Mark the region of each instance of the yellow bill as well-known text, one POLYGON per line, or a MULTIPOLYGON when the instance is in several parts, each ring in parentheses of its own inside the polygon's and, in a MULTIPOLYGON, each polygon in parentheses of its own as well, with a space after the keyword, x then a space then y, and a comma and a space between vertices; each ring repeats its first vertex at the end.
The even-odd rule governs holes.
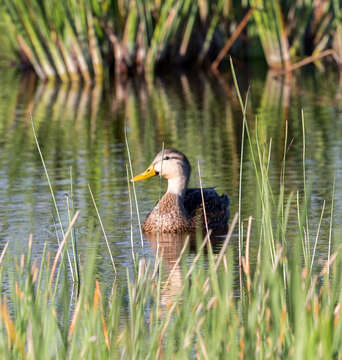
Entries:
POLYGON ((133 182, 134 182, 146 179, 156 175, 156 173, 152 165, 150 165, 144 172, 138 175, 137 175, 130 180, 133 182))

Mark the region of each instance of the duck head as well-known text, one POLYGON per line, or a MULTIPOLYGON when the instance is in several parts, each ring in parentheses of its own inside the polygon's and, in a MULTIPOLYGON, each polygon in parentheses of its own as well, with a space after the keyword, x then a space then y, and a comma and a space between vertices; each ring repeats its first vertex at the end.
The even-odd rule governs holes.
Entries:
POLYGON ((183 197, 185 193, 189 180, 191 171, 191 167, 189 162, 185 155, 181 152, 177 150, 173 149, 164 149, 157 154, 155 158, 147 169, 142 173, 135 176, 130 180, 134 182, 149 178, 153 176, 161 176, 168 180, 168 188, 167 192, 175 194, 183 197))

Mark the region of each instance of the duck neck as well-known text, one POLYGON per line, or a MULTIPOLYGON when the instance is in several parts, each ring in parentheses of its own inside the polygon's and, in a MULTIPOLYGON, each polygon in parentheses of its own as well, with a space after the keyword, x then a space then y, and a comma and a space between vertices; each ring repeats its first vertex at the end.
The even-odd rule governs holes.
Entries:
POLYGON ((186 190, 188 182, 188 181, 189 180, 184 177, 176 177, 168 179, 168 186, 167 193, 169 193, 177 195, 182 198, 184 197, 186 190))

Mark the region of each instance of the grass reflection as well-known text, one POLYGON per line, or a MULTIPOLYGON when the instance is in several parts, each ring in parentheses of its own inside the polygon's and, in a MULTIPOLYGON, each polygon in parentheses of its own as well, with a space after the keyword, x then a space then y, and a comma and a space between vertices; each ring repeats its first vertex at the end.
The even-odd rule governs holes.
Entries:
MULTIPOLYGON (((33 77, 18 78, 13 72, 1 73, 2 87, 0 91, 0 157, 2 189, 2 214, 9 206, 11 211, 5 218, 12 217, 9 228, 33 220, 35 230, 48 225, 50 219, 41 224, 36 219, 45 213, 53 211, 45 191, 40 160, 35 148, 29 117, 30 112, 36 124, 37 135, 53 181, 53 187, 61 204, 65 192, 69 192, 70 166, 73 173, 76 207, 80 209, 85 228, 87 218, 96 216, 86 187, 89 182, 103 216, 105 227, 109 230, 114 250, 123 257, 122 248, 130 248, 128 237, 130 214, 126 178, 127 157, 124 142, 124 129, 126 125, 134 169, 138 171, 145 168, 162 146, 178 148, 186 154, 193 165, 191 186, 198 186, 198 177, 194 164, 200 159, 204 186, 216 186, 218 192, 227 192, 231 199, 231 213, 237 210, 242 122, 240 111, 230 76, 214 77, 200 73, 159 78, 148 84, 138 78, 119 83, 107 81, 91 85, 40 83, 33 77), (20 203, 25 203, 27 219, 12 215, 21 213, 12 196, 18 197, 20 203)), ((238 81, 246 87, 251 83, 251 99, 247 111, 247 118, 252 140, 258 132, 258 140, 266 155, 272 138, 272 160, 269 166, 269 178, 273 189, 277 193, 284 150, 285 128, 288 123, 288 140, 286 178, 287 182, 286 195, 303 187, 301 108, 304 109, 307 134, 307 157, 306 161, 308 185, 312 192, 310 210, 318 219, 323 199, 329 200, 326 194, 330 193, 338 162, 334 151, 341 140, 341 127, 338 122, 340 98, 339 82, 334 80, 335 74, 303 73, 291 78, 275 77, 273 73, 253 75, 250 81, 241 70, 238 81)), ((250 214, 258 221, 258 203, 256 197, 256 180, 251 161, 251 152, 246 148, 243 167, 243 180, 242 215, 246 220, 250 214)), ((159 193, 159 181, 153 179, 138 185, 138 196, 141 203, 142 216, 151 208, 159 193)), ((2 231, 2 237, 7 238, 9 233, 2 231)), ((337 185, 336 194, 341 191, 337 185)), ((328 206, 324 216, 328 216, 328 206)))

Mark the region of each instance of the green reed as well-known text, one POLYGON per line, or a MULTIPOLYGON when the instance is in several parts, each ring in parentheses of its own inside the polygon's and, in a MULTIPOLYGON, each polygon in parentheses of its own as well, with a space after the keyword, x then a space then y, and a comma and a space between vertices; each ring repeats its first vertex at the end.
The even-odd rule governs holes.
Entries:
MULTIPOLYGON (((327 274, 327 262, 323 262, 316 274, 312 274, 295 251, 290 258, 283 246, 276 246, 276 261, 272 263, 266 246, 261 245, 260 258, 255 265, 249 263, 245 253, 242 257, 243 268, 242 273, 243 279, 241 296, 236 295, 234 273, 238 260, 230 247, 224 249, 222 256, 216 257, 209 247, 205 256, 201 249, 190 268, 182 262, 181 269, 182 277, 176 295, 168 298, 168 292, 172 291, 172 286, 164 286, 167 273, 161 264, 155 272, 152 265, 140 259, 130 275, 127 271, 127 290, 115 284, 110 295, 96 278, 96 250, 89 251, 81 268, 82 280, 79 297, 75 299, 70 282, 63 275, 55 286, 57 296, 51 297, 53 289, 50 279, 55 270, 50 258, 51 254, 45 253, 39 268, 31 253, 31 240, 26 254, 14 260, 14 268, 8 249, 1 266, 1 275, 9 278, 11 292, 1 295, 0 322, 0 355, 6 358, 80 358, 92 357, 101 358, 189 358, 196 357, 206 359, 223 357, 228 352, 234 358, 264 358, 269 355, 284 358, 298 357, 325 358, 338 357, 342 333, 340 317, 341 310, 341 278, 339 274, 342 264, 340 251, 333 253, 330 259, 330 279, 327 274), (203 261, 208 263, 207 270, 203 265, 203 261)), ((93 240, 99 237, 94 233, 89 233, 93 240)), ((65 260, 61 259, 60 267, 65 260)))
POLYGON ((171 56, 178 62, 193 56, 194 50, 188 46, 194 32, 203 34, 204 38, 200 42, 195 51, 200 51, 202 60, 207 54, 210 46, 214 41, 214 33, 221 17, 220 11, 224 3, 229 3, 229 1, 219 0, 200 2, 170 0, 161 2, 153 0, 145 1, 105 0, 100 3, 89 0, 69 0, 64 2, 40 0, 27 1, 23 0, 0 0, 0 26, 9 32, 8 46, 13 54, 24 63, 32 67, 38 76, 44 80, 58 78, 65 82, 83 80, 88 82, 92 79, 102 79, 106 58, 114 62, 117 75, 122 76, 132 69, 138 72, 152 73, 156 64, 171 56))
POLYGON ((197 1, 185 0, 149 1, 105 0, 100 2, 89 0, 70 0, 61 2, 56 0, 0 0, 0 30, 4 30, 6 36, 0 35, 2 45, 8 54, 1 60, 5 63, 7 57, 27 67, 31 67, 40 78, 45 80, 58 78, 64 82, 83 80, 88 83, 93 80, 102 80, 105 67, 113 66, 118 77, 124 77, 129 73, 145 73, 150 78, 158 64, 181 64, 196 63, 200 65, 214 61, 220 51, 231 39, 236 37, 235 31, 247 12, 253 8, 253 16, 246 26, 250 29, 243 35, 248 41, 238 41, 232 50, 238 57, 243 51, 245 46, 251 54, 257 54, 261 44, 266 62, 271 68, 290 69, 293 63, 301 58, 332 55, 337 63, 341 63, 341 13, 337 0, 331 2, 310 0, 303 2, 254 0, 248 1, 222 0, 211 0, 197 1))

